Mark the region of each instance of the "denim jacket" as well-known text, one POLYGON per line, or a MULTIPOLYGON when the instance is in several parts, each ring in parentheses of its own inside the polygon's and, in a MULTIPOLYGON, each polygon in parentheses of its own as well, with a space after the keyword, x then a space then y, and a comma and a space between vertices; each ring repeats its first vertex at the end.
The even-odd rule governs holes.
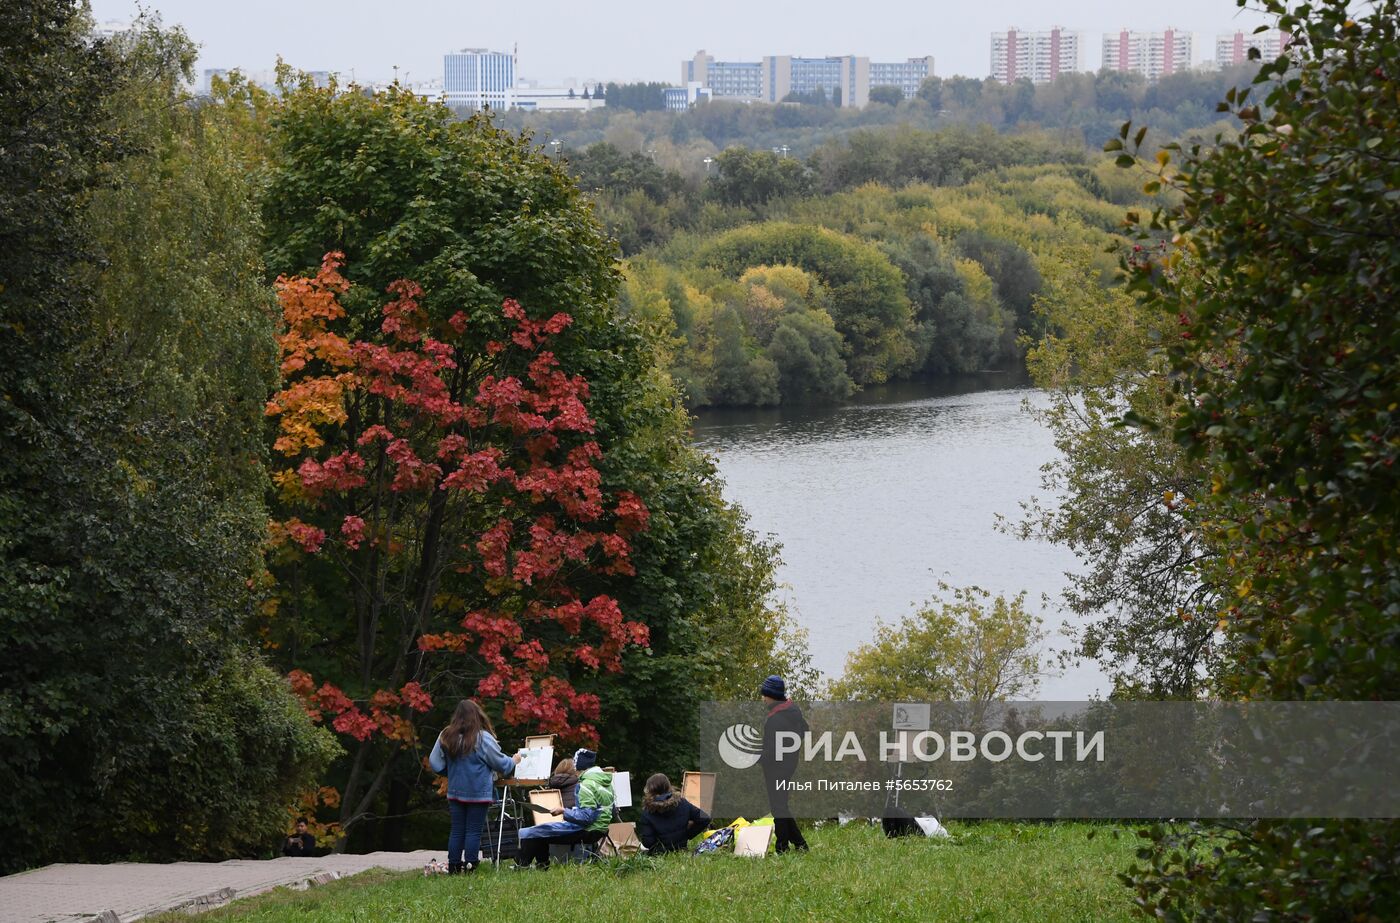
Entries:
POLYGON ((457 758, 451 757, 444 751, 440 735, 428 759, 433 771, 446 774, 448 779, 448 799, 475 802, 489 802, 494 800, 493 774, 509 775, 514 769, 515 764, 511 757, 504 754, 492 734, 484 729, 479 732, 474 751, 457 758))

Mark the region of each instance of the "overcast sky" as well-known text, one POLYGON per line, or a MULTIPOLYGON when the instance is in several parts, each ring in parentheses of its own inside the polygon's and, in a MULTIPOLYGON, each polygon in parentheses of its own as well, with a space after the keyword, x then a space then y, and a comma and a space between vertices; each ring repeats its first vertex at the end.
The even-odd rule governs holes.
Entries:
MULTIPOLYGON (((296 68, 342 72, 366 83, 391 78, 395 64, 411 83, 442 75, 442 54, 467 46, 506 51, 518 45, 518 76, 549 81, 564 79, 679 81, 680 62, 702 48, 722 60, 756 60, 767 53, 815 56, 854 54, 889 62, 932 53, 937 74, 984 77, 989 73, 989 34, 1012 25, 1031 32, 1057 25, 1084 32, 1084 64, 1092 70, 1099 66, 1101 33, 1122 28, 1153 30, 1171 27, 1196 33, 1196 59, 1212 57, 1215 33, 1258 25, 1258 13, 1241 13, 1232 0, 1176 0, 1171 6, 1104 0, 807 0, 783 4, 770 0, 707 0, 685 3, 632 0, 589 0, 585 2, 486 0, 141 0, 141 6, 161 12, 165 23, 182 25, 203 50, 198 68, 268 69, 280 54, 296 68)), ((135 17, 137 0, 90 0, 97 21, 135 17)))

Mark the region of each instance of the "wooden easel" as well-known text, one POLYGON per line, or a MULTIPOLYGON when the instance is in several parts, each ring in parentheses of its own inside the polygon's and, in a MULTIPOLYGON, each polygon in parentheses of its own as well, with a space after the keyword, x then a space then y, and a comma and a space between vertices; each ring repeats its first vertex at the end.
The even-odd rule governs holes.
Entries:
POLYGON ((713 806, 717 777, 716 773, 700 772, 683 772, 681 796, 707 814, 713 814, 713 806))

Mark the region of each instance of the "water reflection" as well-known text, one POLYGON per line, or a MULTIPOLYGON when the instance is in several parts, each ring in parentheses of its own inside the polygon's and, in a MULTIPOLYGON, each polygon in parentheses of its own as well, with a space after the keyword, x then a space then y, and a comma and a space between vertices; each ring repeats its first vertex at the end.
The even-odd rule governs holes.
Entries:
MULTIPOLYGON (((845 406, 706 411, 698 415, 695 442, 715 456, 726 483, 725 496, 748 510, 753 528, 783 544, 783 596, 809 630, 816 665, 832 676, 840 672, 847 651, 871 636, 875 618, 896 619, 935 594, 939 581, 1008 593, 1027 590, 1051 628, 1061 623, 1062 613, 1038 605, 1041 593, 1057 601, 1075 558, 1061 547, 1016 540, 996 530, 996 516, 1018 517, 1020 501, 1041 495, 1039 468, 1056 453, 1049 434, 1022 409, 1044 398, 1015 376, 990 374, 869 389, 845 406)), ((1046 684, 1045 695, 1080 699, 1102 686, 1097 670, 1082 667, 1046 684)))

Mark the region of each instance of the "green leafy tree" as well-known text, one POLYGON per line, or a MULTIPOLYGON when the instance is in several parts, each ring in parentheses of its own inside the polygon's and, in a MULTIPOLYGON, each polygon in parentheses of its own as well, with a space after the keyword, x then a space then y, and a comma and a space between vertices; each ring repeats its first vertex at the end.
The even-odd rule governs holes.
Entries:
MULTIPOLYGON (((1400 329, 1393 318, 1400 268, 1392 230, 1400 223, 1400 100, 1393 91, 1400 64, 1400 4, 1386 0, 1358 9, 1343 0, 1297 5, 1270 0, 1262 5, 1294 39, 1282 58, 1264 62, 1252 87, 1228 92, 1222 106, 1244 126, 1213 145, 1163 150, 1148 192, 1164 184, 1178 191, 1179 203, 1141 219, 1139 244, 1126 258, 1132 287, 1176 325, 1163 345, 1183 398, 1171 432, 1184 451, 1210 465, 1213 490, 1202 502, 1203 533, 1232 552, 1215 564, 1214 583, 1230 589, 1221 601, 1219 628, 1237 647, 1223 689, 1248 697, 1391 700, 1400 695, 1400 560, 1394 552, 1400 503, 1397 475, 1400 329)), ((1389 821, 1256 822, 1235 831, 1195 831, 1181 838, 1160 829, 1130 878, 1143 908, 1162 917, 1380 920, 1400 907, 1400 823, 1389 821)), ((1126 126, 1113 149, 1142 143, 1126 126)))
POLYGON ((891 106, 896 106, 905 100, 903 92, 899 87, 891 86, 877 86, 871 88, 868 95, 869 103, 891 106))
POLYGON ((952 701, 985 703, 1026 698, 1034 694, 1044 673, 1040 647, 1045 637, 1040 620, 1025 609, 1025 592, 1011 599, 973 587, 955 589, 940 583, 944 596, 894 624, 877 622, 874 640, 849 653, 843 675, 829 686, 827 693, 833 701, 952 701))
POLYGON ((782 317, 766 349, 767 355, 777 368, 780 394, 785 402, 810 400, 837 401, 844 399, 854 392, 854 385, 847 373, 842 353, 842 340, 831 319, 825 312, 789 312, 782 317))
POLYGON ((1002 341, 1005 329, 1015 329, 1012 320, 984 284, 980 292, 970 290, 966 271, 960 272, 956 257, 937 240, 926 235, 915 235, 885 243, 891 260, 907 277, 907 288, 914 313, 913 341, 916 365, 924 371, 936 374, 953 374, 981 370, 997 365, 1003 353, 1002 341))
POLYGON ((660 111, 665 109, 663 92, 670 84, 656 82, 618 83, 609 82, 603 95, 609 108, 630 110, 636 112, 660 111))
POLYGON ((1016 242, 993 236, 979 230, 961 234, 957 240, 958 248, 962 253, 978 262, 995 284, 998 299, 1010 315, 1011 321, 1007 326, 1018 335, 1034 336, 1038 333, 1034 311, 1034 300, 1042 288, 1042 278, 1031 254, 1016 242))
POLYGON ((712 402, 723 405, 769 405, 779 403, 780 397, 778 368, 746 337, 742 319, 737 309, 726 305, 715 317, 714 362, 707 392, 712 402))
POLYGON ((3 396, 0 413, 9 454, 0 481, 0 677, 0 758, 5 868, 62 860, 214 858, 260 849, 286 830, 288 807, 335 753, 329 736, 312 728, 282 681, 255 655, 244 632, 253 611, 265 531, 262 402, 271 383, 269 292, 262 283, 257 218, 249 178, 223 141, 231 126, 218 107, 195 109, 180 88, 195 57, 189 40, 149 22, 113 41, 92 39, 75 3, 8 5, 0 15, 0 144, 7 152, 0 175, 3 396))
POLYGON ((1084 150, 1042 136, 1002 137, 990 126, 967 127, 957 126, 938 131, 922 130, 905 124, 888 129, 855 131, 822 145, 810 158, 820 191, 833 192, 875 182, 897 187, 916 181, 937 185, 961 184, 983 173, 1018 164, 1083 163, 1084 150))
POLYGON ((727 232, 705 246, 699 261, 737 275, 749 267, 782 263, 793 265, 815 274, 830 292, 830 312, 837 329, 851 347, 850 376, 858 384, 878 383, 905 374, 913 365, 914 353, 909 339, 910 307, 903 277, 878 248, 857 239, 822 228, 778 222, 772 222, 727 232))
POLYGON ((1207 691, 1222 666, 1223 645, 1217 642, 1215 615, 1220 595, 1208 572, 1219 551, 1201 531, 1200 505, 1210 492, 1210 471, 1202 461, 1189 459, 1164 430, 1121 426, 1125 408, 1142 418, 1169 423, 1174 413, 1164 359, 1157 348, 1170 321, 1122 287, 1098 286, 1087 254, 1070 253, 1048 265, 1046 287, 1036 303, 1048 332, 1031 348, 1026 361, 1033 380, 1046 394, 1050 404, 1036 414, 1054 436, 1060 456, 1043 469, 1045 489, 1061 500, 1053 507, 1027 502, 1025 518, 1012 529, 1022 537, 1059 542, 1075 552, 1085 569, 1070 575, 1066 603, 1081 618, 1073 654, 1097 661, 1114 680, 1115 695, 1192 699, 1207 691))
POLYGON ((774 199, 806 195, 811 192, 811 177, 805 163, 795 158, 785 158, 766 150, 757 151, 736 147, 723 151, 716 159, 716 172, 708 184, 708 191, 716 200, 727 205, 752 207, 763 205, 774 199))
POLYGON ((936 113, 943 109, 943 79, 936 76, 929 76, 922 82, 917 93, 917 97, 927 103, 931 110, 936 113))
POLYGON ((830 107, 832 103, 825 90, 820 86, 809 91, 803 92, 794 91, 790 92, 783 97, 782 102, 791 104, 795 103, 810 106, 817 106, 830 107))

